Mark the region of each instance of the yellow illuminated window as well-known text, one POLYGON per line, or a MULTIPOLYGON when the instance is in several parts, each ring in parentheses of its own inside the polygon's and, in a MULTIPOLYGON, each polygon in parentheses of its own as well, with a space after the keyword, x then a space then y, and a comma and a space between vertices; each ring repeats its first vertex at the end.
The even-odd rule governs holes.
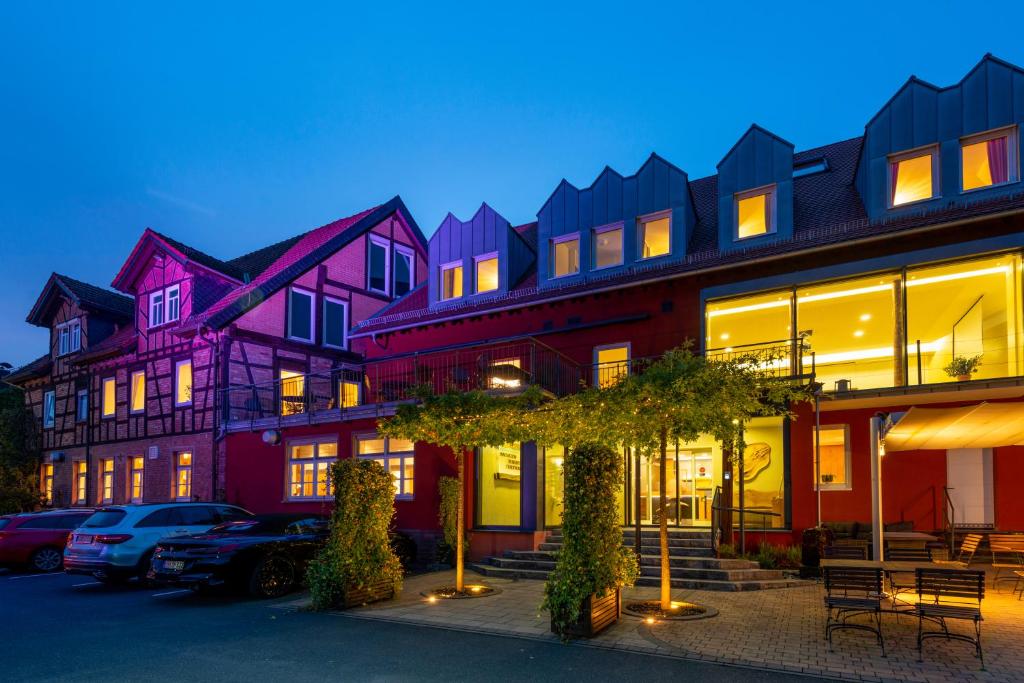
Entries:
POLYGON ((87 478, 87 466, 85 462, 80 461, 74 463, 74 481, 75 503, 80 504, 84 504, 88 501, 86 500, 87 478))
POLYGON ((463 295, 463 274, 461 265, 442 266, 441 277, 441 299, 446 300, 458 298, 463 295))
POLYGON ((360 385, 358 382, 349 380, 341 380, 339 383, 339 389, 340 407, 344 408, 356 406, 360 405, 360 385))
POLYGON ((579 238, 577 236, 567 239, 560 239, 553 241, 552 245, 553 249, 553 277, 561 277, 575 274, 579 272, 579 238))
POLYGON ((478 466, 479 476, 477 484, 478 488, 477 523, 481 526, 516 527, 521 526, 522 494, 522 454, 519 442, 515 442, 496 447, 480 448, 478 466))
POLYGON ((836 426, 821 426, 820 431, 820 456, 819 481, 822 489, 833 488, 847 489, 851 487, 850 466, 850 453, 848 425, 838 425, 836 426))
POLYGON ((145 411, 146 389, 146 377, 144 371, 138 371, 131 374, 131 412, 136 413, 145 411))
POLYGON ((1003 184, 1016 179, 1016 136, 1010 133, 998 134, 987 133, 973 138, 961 144, 962 189, 965 191, 1003 184))
POLYGON ((101 503, 111 503, 113 500, 113 491, 114 463, 113 459, 104 459, 100 461, 101 470, 100 475, 100 487, 101 503))
POLYGON ((106 378, 102 381, 102 417, 113 417, 116 412, 116 382, 114 377, 106 378))
POLYGON ((794 335, 791 329, 792 294, 789 290, 772 293, 756 295, 709 303, 706 310, 706 325, 707 333, 705 349, 728 353, 753 351, 759 345, 784 346, 794 335))
POLYGON ((174 495, 177 500, 191 500, 192 467, 193 461, 191 452, 180 452, 176 454, 175 465, 174 495))
POLYGON ((499 283, 498 256, 483 258, 476 261, 476 292, 481 293, 493 291, 498 289, 499 283))
POLYGON ((773 198, 773 192, 759 192, 759 193, 746 196, 739 196, 736 202, 737 222, 736 233, 737 239, 741 239, 766 234, 773 231, 773 227, 771 218, 773 198))
POLYGON ((409 440, 393 438, 382 438, 375 435, 366 435, 357 438, 357 453, 359 457, 377 462, 388 472, 392 475, 396 498, 405 499, 411 499, 414 492, 414 472, 415 468, 414 443, 409 440))
POLYGON ((629 366, 630 347, 626 345, 611 346, 595 348, 595 383, 602 388, 614 385, 622 375, 628 374, 629 366))
POLYGON ((337 442, 332 440, 290 444, 289 448, 288 487, 288 496, 293 499, 314 498, 327 498, 334 494, 330 476, 331 467, 337 460, 337 442))
POLYGON ((132 502, 139 502, 143 500, 144 482, 144 458, 141 456, 132 456, 130 463, 131 467, 130 476, 130 497, 132 502))
POLYGON ((46 504, 53 504, 53 489, 54 467, 53 463, 47 463, 42 466, 41 479, 41 493, 46 504))
POLYGON ((279 374, 280 380, 281 406, 281 415, 301 414, 305 412, 305 397, 304 392, 305 376, 300 372, 282 369, 279 374))
POLYGON ((891 205, 894 207, 931 198, 935 195, 934 188, 933 169, 936 152, 926 152, 918 155, 896 160, 890 162, 890 191, 891 205))
POLYGON ((670 218, 666 216, 647 220, 641 220, 639 232, 639 242, 641 246, 641 258, 650 258, 670 254, 670 218))
POLYGON ((623 227, 618 227, 594 231, 594 268, 602 268, 619 265, 623 262, 623 227))
POLYGON ((191 404, 193 392, 193 377, 191 360, 177 361, 176 368, 176 374, 175 405, 179 406, 191 404))

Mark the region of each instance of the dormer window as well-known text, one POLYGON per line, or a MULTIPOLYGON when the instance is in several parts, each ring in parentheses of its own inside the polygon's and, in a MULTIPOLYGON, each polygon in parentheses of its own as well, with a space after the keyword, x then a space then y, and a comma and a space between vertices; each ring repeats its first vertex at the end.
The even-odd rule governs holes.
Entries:
POLYGON ((475 293, 479 294, 494 291, 499 288, 499 258, 497 253, 491 253, 475 257, 475 293))
POLYGON ((889 191, 890 207, 897 207, 931 199, 937 195, 938 161, 938 149, 933 146, 929 148, 914 150, 889 157, 889 191))
POLYGON ((368 290, 388 295, 390 241, 372 234, 369 236, 368 277, 368 290))
POLYGON ((739 193, 735 197, 735 213, 736 217, 735 240, 741 240, 775 232, 775 194, 774 187, 769 188, 760 188, 739 193))
POLYGON ((164 289, 154 291, 149 294, 149 314, 148 327, 153 328, 171 322, 179 320, 181 307, 180 296, 180 284, 175 284, 164 289))
POLYGON ((163 324, 165 315, 164 308, 164 295, 163 291, 157 291, 150 294, 149 299, 149 327, 152 328, 163 324))
POLYGON ((598 269, 621 265, 623 261, 623 229, 621 225, 597 228, 593 230, 594 258, 594 268, 598 269))
POLYGON ((414 279, 414 262, 415 264, 414 252, 410 249, 395 243, 394 248, 394 279, 392 291, 395 297, 400 297, 407 293, 411 290, 414 279))
POLYGON ((174 285, 165 289, 166 305, 167 312, 166 319, 169 322, 178 320, 180 316, 180 285, 174 285))
POLYGON ((640 259, 653 258, 669 254, 671 249, 671 220, 670 215, 663 215, 647 217, 639 219, 639 231, 640 259))
POLYGON ((990 131, 961 140, 961 189, 965 192, 1000 185, 1017 180, 1016 135, 1015 129, 1004 129, 996 131, 990 131))
POLYGON ((441 300, 449 300, 459 298, 463 296, 463 270, 461 262, 453 262, 441 266, 440 280, 441 288, 441 300))
POLYGON ((287 325, 287 336, 291 339, 307 342, 312 342, 314 337, 313 333, 314 325, 314 309, 313 305, 314 293, 296 288, 290 288, 288 298, 287 325))
POLYGON ((58 350, 58 355, 61 356, 78 351, 81 347, 81 324, 78 318, 58 325, 57 328, 58 350))
POLYGON ((559 237, 552 240, 552 277, 557 278, 578 274, 580 269, 579 256, 579 233, 559 237))

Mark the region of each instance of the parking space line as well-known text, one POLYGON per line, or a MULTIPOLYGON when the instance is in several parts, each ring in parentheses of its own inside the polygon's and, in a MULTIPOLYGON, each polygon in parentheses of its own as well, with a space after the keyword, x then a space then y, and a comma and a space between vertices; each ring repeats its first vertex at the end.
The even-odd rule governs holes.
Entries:
POLYGON ((150 597, 159 597, 178 594, 191 592, 191 589, 180 589, 176 590, 170 591, 154 594, 150 597))
POLYGON ((102 582, 96 581, 92 582, 82 583, 77 584, 73 584, 72 587, 81 587, 98 585, 102 585, 102 582))
POLYGON ((29 574, 24 575, 14 576, 8 577, 8 580, 17 580, 31 578, 49 577, 60 576, 66 576, 61 572, 55 572, 51 573, 29 574))

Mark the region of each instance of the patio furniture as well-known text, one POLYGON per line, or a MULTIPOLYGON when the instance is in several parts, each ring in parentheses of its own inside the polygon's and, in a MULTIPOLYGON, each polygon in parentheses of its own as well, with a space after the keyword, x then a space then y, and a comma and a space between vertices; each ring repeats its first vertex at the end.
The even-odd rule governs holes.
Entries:
POLYGON ((933 535, 922 532, 912 531, 895 531, 891 532, 883 532, 883 538, 890 548, 902 547, 905 548, 916 548, 925 549, 928 543, 939 541, 939 538, 933 535))
POLYGON ((956 559, 944 560, 933 560, 937 564, 959 568, 967 569, 983 538, 982 534, 967 534, 962 542, 956 559))
POLYGON ((983 670, 984 662, 981 641, 981 606, 985 589, 985 575, 984 571, 946 568, 928 569, 921 568, 915 571, 918 599, 915 611, 919 618, 918 645, 919 656, 918 661, 923 661, 923 641, 929 638, 943 637, 949 640, 958 640, 974 644, 975 656, 979 658, 983 670), (974 635, 951 633, 948 628, 947 620, 969 620, 974 626, 974 635), (941 625, 942 630, 924 631, 925 620, 941 625))
POLYGON ((999 582, 1015 579, 1013 572, 1024 569, 1024 534, 990 534, 988 539, 992 555, 992 565, 995 572, 993 579, 993 586, 997 587, 999 582))
POLYGON ((830 559, 842 559, 867 560, 867 547, 862 545, 854 545, 838 545, 826 546, 824 549, 824 557, 830 559))
MULTIPOLYGON (((927 548, 907 547, 897 547, 887 548, 885 555, 886 561, 884 565, 893 566, 889 563, 907 562, 912 563, 930 563, 930 554, 927 548)), ((895 571, 891 570, 887 572, 890 596, 894 603, 898 600, 901 593, 910 593, 914 591, 916 586, 914 570, 902 571, 895 571)), ((909 605, 910 603, 901 600, 902 604, 909 605)))
POLYGON ((827 613, 826 636, 831 652, 833 643, 833 632, 844 629, 861 630, 874 633, 882 651, 882 657, 886 656, 881 624, 883 590, 883 571, 878 568, 865 568, 845 566, 828 566, 823 569, 827 613), (852 618, 864 614, 871 616, 874 624, 848 621, 852 618))
POLYGON ((1019 592, 1018 601, 1024 599, 1024 571, 1018 570, 1013 572, 1016 577, 1016 580, 1013 592, 1015 593, 1019 592))

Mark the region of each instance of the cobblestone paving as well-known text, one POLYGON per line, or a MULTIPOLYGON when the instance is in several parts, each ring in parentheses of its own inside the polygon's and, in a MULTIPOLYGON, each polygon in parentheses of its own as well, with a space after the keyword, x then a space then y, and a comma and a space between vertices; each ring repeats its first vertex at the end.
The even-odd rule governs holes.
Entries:
MULTIPOLYGON (((824 640, 825 611, 821 584, 810 582, 803 587, 735 593, 677 590, 672 597, 711 606, 721 611, 717 617, 693 621, 648 623, 625 614, 618 624, 584 645, 751 667, 855 680, 964 681, 1024 681, 1024 602, 1009 594, 1006 584, 1001 594, 990 590, 983 605, 983 639, 987 671, 982 671, 969 643, 933 639, 925 642, 925 662, 917 662, 917 619, 887 614, 882 623, 888 657, 883 658, 872 635, 855 631, 836 632, 832 653, 824 640)), ((482 598, 429 602, 419 594, 422 590, 454 583, 454 571, 410 577, 399 600, 347 611, 346 616, 546 640, 558 640, 550 632, 547 614, 540 612, 543 582, 483 578, 467 572, 467 583, 484 583, 501 589, 502 593, 482 598)), ((623 600, 658 597, 656 588, 627 588, 623 600)), ((952 625, 952 631, 969 629, 969 623, 952 625)))

